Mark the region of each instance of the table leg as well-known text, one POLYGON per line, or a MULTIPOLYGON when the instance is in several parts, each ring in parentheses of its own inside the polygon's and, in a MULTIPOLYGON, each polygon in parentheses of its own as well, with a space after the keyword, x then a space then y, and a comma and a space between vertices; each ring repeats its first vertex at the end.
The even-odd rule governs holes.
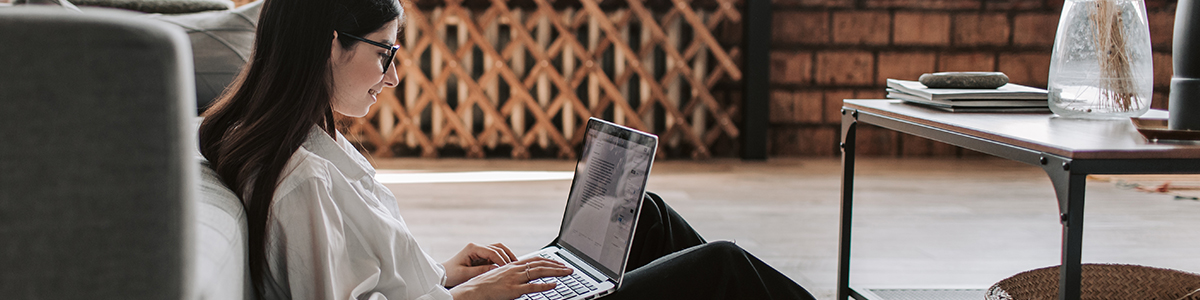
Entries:
POLYGON ((1043 168, 1049 176, 1054 186, 1060 207, 1060 221, 1062 225, 1062 260, 1060 268, 1059 295, 1058 300, 1073 300, 1080 299, 1082 237, 1083 233, 1084 209, 1084 199, 1087 174, 1074 174, 1070 172, 1071 160, 1056 158, 1054 159, 1043 159, 1043 168))
POLYGON ((842 142, 840 146, 842 153, 842 182, 840 219, 837 294, 837 300, 844 300, 850 297, 849 281, 850 261, 851 223, 853 196, 853 190, 855 151, 855 136, 858 112, 854 110, 844 109, 842 111, 842 125, 841 132, 842 142))

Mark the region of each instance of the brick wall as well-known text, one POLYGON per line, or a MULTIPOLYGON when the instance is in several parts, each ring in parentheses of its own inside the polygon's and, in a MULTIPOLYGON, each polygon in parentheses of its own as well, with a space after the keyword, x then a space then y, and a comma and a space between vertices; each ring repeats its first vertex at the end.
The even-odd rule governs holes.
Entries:
MULTIPOLYGON (((849 98, 884 98, 885 78, 915 79, 923 73, 946 71, 998 71, 1006 73, 1014 83, 1046 87, 1051 50, 1063 0, 774 0, 771 54, 771 80, 769 150, 771 156, 837 156, 841 100, 849 98)), ((859 154, 891 156, 973 156, 982 154, 932 141, 868 126, 860 126, 859 133, 859 154)), ((1165 109, 1171 73, 1171 47, 1175 0, 1146 0, 1154 53, 1155 94, 1153 107, 1165 109)))

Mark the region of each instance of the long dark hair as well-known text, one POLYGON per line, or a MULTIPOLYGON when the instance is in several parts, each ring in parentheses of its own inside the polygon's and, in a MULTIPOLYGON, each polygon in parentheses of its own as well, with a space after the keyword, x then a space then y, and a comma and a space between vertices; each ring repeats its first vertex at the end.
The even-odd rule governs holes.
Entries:
MULTIPOLYGON (((376 31, 388 22, 401 17, 403 11, 397 0, 264 0, 264 5, 259 19, 252 57, 228 89, 206 112, 199 130, 200 150, 227 186, 238 193, 248 214, 250 275, 256 289, 261 296, 266 276, 270 276, 265 258, 265 242, 267 220, 273 197, 284 166, 292 155, 302 144, 313 126, 318 126, 329 135, 335 136, 334 116, 331 106, 331 75, 328 67, 334 31, 360 36, 376 31)), ((341 33, 338 39, 340 46, 347 49, 358 44, 341 33)))

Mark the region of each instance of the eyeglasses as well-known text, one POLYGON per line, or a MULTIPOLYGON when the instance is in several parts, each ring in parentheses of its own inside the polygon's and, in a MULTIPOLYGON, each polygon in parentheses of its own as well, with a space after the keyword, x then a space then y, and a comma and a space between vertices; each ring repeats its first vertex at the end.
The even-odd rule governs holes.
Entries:
POLYGON ((370 40, 357 36, 338 31, 340 33, 349 37, 369 44, 375 46, 383 48, 389 50, 386 58, 381 58, 381 63, 383 67, 383 73, 386 74, 393 61, 394 57, 396 53, 400 47, 399 45, 393 45, 389 46, 385 44, 370 40))

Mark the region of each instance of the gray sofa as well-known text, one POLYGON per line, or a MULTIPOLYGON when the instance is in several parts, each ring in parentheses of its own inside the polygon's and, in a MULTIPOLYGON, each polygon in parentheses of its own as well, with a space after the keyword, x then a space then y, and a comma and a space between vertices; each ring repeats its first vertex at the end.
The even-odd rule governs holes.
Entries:
POLYGON ((0 10, 0 246, 0 299, 250 299, 247 281, 245 215, 236 197, 203 165, 196 152, 194 72, 188 38, 182 29, 160 21, 129 17, 126 12, 90 11, 84 14, 46 7, 7 7, 0 10))

